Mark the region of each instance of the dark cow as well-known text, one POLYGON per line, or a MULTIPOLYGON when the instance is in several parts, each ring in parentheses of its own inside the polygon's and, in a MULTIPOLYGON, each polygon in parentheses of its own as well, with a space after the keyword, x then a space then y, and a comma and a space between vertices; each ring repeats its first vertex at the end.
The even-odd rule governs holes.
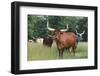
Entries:
POLYGON ((48 24, 48 20, 47 22, 47 26, 48 30, 53 31, 53 38, 55 39, 59 53, 59 57, 62 58, 63 58, 63 53, 64 49, 70 48, 70 51, 74 52, 73 53, 74 56, 75 54, 75 50, 77 42, 76 41, 76 37, 75 33, 71 32, 64 32, 68 30, 68 26, 67 24, 67 29, 61 29, 63 30, 58 29, 54 29, 49 27, 48 24))
POLYGON ((53 38, 51 37, 44 37, 43 40, 43 45, 49 47, 51 47, 53 43, 53 38))

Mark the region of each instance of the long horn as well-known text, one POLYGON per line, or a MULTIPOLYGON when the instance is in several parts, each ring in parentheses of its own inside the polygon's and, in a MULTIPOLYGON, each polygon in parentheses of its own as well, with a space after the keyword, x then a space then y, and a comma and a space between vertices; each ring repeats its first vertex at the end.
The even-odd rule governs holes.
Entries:
POLYGON ((68 25, 67 23, 66 27, 68 27, 65 29, 59 30, 63 32, 64 31, 68 31, 68 28, 69 28, 68 25))
POLYGON ((47 29, 51 31, 54 31, 55 29, 49 27, 49 23, 47 18, 47 29))
POLYGON ((85 33, 85 29, 81 34, 83 35, 85 33))
POLYGON ((85 29, 82 33, 78 33, 76 29, 75 32, 76 30, 76 34, 80 35, 78 34, 83 35, 85 33, 85 29))
POLYGON ((75 30, 77 35, 81 33, 76 32, 78 31, 76 30, 75 30))

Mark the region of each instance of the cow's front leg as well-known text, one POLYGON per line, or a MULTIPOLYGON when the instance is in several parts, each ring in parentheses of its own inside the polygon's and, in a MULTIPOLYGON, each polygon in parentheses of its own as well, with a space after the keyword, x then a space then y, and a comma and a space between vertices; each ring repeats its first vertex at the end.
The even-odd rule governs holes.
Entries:
POLYGON ((63 58, 63 55, 64 49, 61 49, 61 58, 63 58))
POLYGON ((59 58, 62 59, 63 57, 63 53, 64 49, 62 45, 61 44, 59 45, 58 46, 59 58))
POLYGON ((59 48, 58 49, 59 59, 61 56, 61 52, 59 48))

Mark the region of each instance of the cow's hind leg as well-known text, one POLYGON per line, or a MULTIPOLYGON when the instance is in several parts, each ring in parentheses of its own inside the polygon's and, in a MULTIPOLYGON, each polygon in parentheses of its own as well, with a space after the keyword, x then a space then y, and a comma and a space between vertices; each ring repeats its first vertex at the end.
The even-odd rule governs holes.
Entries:
POLYGON ((60 49, 60 58, 62 59, 63 58, 63 54, 64 50, 63 48, 61 51, 60 49))
POLYGON ((66 52, 67 50, 69 53, 70 49, 71 48, 66 48, 66 52))
POLYGON ((72 47, 73 55, 74 57, 75 55, 75 48, 77 47, 72 47))

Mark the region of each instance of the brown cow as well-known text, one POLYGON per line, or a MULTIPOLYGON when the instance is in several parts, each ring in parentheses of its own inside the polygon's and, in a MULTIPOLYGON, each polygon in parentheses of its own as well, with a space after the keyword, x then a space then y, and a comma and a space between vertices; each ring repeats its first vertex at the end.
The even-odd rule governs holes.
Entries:
POLYGON ((77 41, 76 43, 76 35, 72 32, 64 32, 68 30, 68 26, 67 24, 67 29, 61 29, 63 30, 58 29, 54 29, 49 27, 48 24, 48 20, 47 22, 47 26, 48 30, 53 31, 53 38, 55 39, 59 53, 59 57, 62 58, 63 58, 63 53, 64 49, 65 49, 69 48, 70 50, 71 51, 72 51, 75 56, 75 50, 77 41))

